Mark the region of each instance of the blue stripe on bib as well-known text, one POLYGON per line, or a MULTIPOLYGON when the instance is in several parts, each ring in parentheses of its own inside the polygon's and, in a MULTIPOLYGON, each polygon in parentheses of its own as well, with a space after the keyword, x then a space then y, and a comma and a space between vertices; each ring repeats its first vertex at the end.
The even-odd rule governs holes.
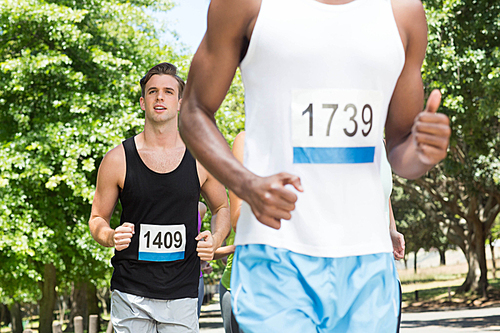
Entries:
POLYGON ((143 252, 139 252, 138 260, 151 261, 156 261, 160 262, 173 261, 184 259, 184 251, 180 252, 162 253, 143 252))
POLYGON ((375 147, 293 147, 293 163, 302 164, 342 164, 365 163, 373 163, 375 151, 375 147))

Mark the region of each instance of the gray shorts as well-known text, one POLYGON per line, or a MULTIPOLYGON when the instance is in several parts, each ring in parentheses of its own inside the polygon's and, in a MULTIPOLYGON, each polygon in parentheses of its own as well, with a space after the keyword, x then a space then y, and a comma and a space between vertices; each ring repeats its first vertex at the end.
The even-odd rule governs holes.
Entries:
POLYGON ((114 290, 111 297, 111 319, 115 333, 153 333, 162 332, 175 333, 179 332, 186 333, 199 332, 199 328, 197 312, 197 304, 198 300, 195 298, 186 298, 174 300, 164 300, 152 299, 134 295, 114 290))

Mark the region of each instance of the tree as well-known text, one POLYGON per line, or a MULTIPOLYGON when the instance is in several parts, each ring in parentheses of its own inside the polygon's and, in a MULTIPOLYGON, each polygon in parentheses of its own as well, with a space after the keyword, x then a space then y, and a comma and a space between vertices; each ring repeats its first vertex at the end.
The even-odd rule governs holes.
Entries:
POLYGON ((415 198, 420 194, 410 188, 405 193, 405 187, 401 185, 407 181, 396 176, 394 178, 396 185, 391 198, 398 231, 404 235, 406 247, 406 254, 413 252, 415 254, 414 267, 414 272, 417 273, 417 252, 422 248, 428 251, 432 248, 437 248, 441 256, 441 264, 444 264, 444 253, 449 246, 449 242, 446 238, 441 229, 437 212, 438 211, 431 200, 422 198, 415 198))
POLYGON ((415 199, 420 201, 432 198, 435 208, 439 210, 440 221, 449 240, 461 248, 467 259, 469 268, 466 280, 458 291, 476 290, 486 295, 488 283, 485 250, 485 240, 500 210, 500 162, 498 158, 500 123, 500 27, 497 22, 500 17, 500 5, 497 1, 453 0, 429 0, 424 3, 428 19, 429 29, 429 45, 423 71, 426 92, 438 87, 444 95, 440 111, 445 113, 450 117, 452 132, 449 154, 445 160, 422 178, 405 184, 405 190, 412 190, 419 194, 415 199))
MULTIPOLYGON (((67 286, 72 282, 79 281, 96 285, 109 273, 111 251, 98 245, 91 237, 87 225, 95 185, 96 169, 105 152, 139 130, 143 121, 138 101, 140 94, 139 79, 151 67, 162 60, 178 63, 182 69, 187 67, 187 59, 178 56, 168 47, 160 48, 150 17, 144 14, 143 8, 168 11, 172 5, 169 0, 158 1, 146 0, 100 0, 86 1, 0 0, 0 198, 0 289, 3 302, 21 302, 38 300, 40 305, 40 332, 51 332, 51 324, 57 286, 67 286)), ((112 223, 117 223, 116 215, 112 223)))

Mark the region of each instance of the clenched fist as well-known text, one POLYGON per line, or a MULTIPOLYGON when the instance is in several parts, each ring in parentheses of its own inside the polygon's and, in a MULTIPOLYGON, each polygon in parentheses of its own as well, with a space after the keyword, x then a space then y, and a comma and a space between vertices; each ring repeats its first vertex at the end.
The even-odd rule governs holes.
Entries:
POLYGON ((113 240, 114 240, 114 245, 116 250, 119 251, 126 249, 129 245, 131 241, 131 239, 134 233, 134 229, 135 225, 129 222, 126 222, 121 225, 115 229, 113 240))

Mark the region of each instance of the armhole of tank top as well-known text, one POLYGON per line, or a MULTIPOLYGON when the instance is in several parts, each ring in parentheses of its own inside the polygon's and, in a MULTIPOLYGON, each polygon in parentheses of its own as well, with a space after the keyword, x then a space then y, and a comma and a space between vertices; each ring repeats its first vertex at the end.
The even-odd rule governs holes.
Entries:
POLYGON ((248 43, 248 48, 244 58, 241 61, 239 66, 241 70, 242 68, 246 66, 247 63, 251 61, 254 51, 256 47, 255 45, 258 43, 258 39, 260 35, 260 26, 261 26, 260 22, 262 19, 263 8, 264 8, 266 0, 261 0, 261 4, 252 33, 249 44, 248 43))
POLYGON ((200 192, 201 191, 200 176, 198 172, 198 162, 190 152, 186 146, 186 150, 185 154, 189 154, 189 156, 193 159, 194 163, 194 167, 196 176, 198 181, 197 180, 198 188, 198 192, 200 192))
POLYGON ((198 235, 201 231, 202 223, 201 216, 199 210, 198 211, 198 215, 197 213, 198 219, 198 235))
MULTIPOLYGON (((125 140, 122 144, 124 150, 125 160, 125 172, 124 176, 123 187, 120 192, 120 195, 125 191, 127 184, 128 162, 127 164, 128 160, 127 148, 125 144, 125 142, 128 140, 125 140)), ((130 139, 133 141, 135 136, 130 139)), ((132 142, 132 148, 134 144, 134 142, 132 142)))
POLYGON ((406 51, 404 47, 404 45, 401 34, 400 34, 393 8, 392 1, 394 0, 384 0, 388 2, 390 16, 392 17, 391 22, 390 24, 393 26, 393 30, 398 41, 398 47, 403 57, 403 68, 406 61, 406 51))
POLYGON ((382 183, 386 181, 390 182, 390 186, 386 186, 390 189, 386 194, 385 188, 387 187, 383 184, 382 185, 384 190, 384 195, 386 203, 389 201, 393 190, 393 185, 392 168, 389 161, 388 160, 387 148, 386 147, 385 138, 382 145, 383 153, 381 151, 381 155, 380 178, 382 183), (388 171, 387 175, 390 175, 390 178, 384 177, 385 172, 383 172, 382 164, 386 164, 385 168, 386 167, 388 167, 388 171))

